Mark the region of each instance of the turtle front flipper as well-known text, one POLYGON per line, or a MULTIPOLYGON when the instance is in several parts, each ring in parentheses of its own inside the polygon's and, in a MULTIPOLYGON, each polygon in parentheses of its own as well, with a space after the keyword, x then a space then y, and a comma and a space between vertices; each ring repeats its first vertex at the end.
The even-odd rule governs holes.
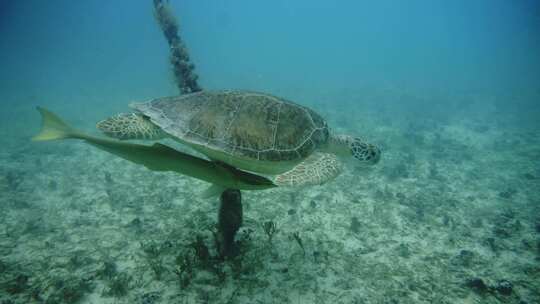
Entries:
POLYGON ((315 152, 289 171, 276 176, 274 183, 279 186, 298 186, 321 185, 332 180, 342 172, 342 165, 341 163, 334 154, 315 152))
POLYGON ((98 122, 96 127, 106 135, 110 137, 123 140, 134 139, 142 139, 157 140, 165 137, 165 134, 162 129, 151 122, 150 119, 140 114, 134 113, 122 113, 98 122))

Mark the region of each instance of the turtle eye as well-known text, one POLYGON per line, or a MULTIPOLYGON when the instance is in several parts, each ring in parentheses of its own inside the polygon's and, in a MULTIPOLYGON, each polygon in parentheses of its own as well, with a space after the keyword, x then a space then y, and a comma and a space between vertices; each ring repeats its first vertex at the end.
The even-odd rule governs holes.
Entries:
POLYGON ((378 163, 381 157, 381 152, 379 148, 371 144, 368 151, 369 161, 371 164, 375 164, 378 163))

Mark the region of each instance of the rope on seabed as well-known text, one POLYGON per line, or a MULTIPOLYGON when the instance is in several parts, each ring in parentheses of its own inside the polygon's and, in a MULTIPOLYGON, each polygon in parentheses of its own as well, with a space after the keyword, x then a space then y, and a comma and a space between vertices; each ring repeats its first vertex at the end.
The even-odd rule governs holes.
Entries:
POLYGON ((179 26, 177 21, 172 12, 168 3, 163 3, 163 0, 153 0, 155 11, 155 16, 162 31, 170 47, 170 61, 172 65, 175 78, 176 84, 181 94, 186 94, 200 91, 202 90, 198 84, 198 75, 194 72, 195 66, 191 61, 188 51, 179 34, 179 26))

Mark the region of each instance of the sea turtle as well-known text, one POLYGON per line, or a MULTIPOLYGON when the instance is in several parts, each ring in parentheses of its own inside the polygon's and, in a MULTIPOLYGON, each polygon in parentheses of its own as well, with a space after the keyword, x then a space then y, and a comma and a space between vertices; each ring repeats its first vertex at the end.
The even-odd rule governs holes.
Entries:
POLYGON ((337 156, 353 157, 361 164, 374 164, 378 162, 381 154, 378 148, 355 137, 344 135, 331 135, 326 121, 313 110, 290 101, 264 93, 232 90, 222 91, 203 91, 179 96, 159 98, 141 103, 134 103, 130 105, 137 112, 126 114, 119 114, 97 123, 97 128, 110 137, 123 140, 132 139, 141 139, 156 140, 168 137, 190 147, 204 155, 211 161, 258 174, 271 176, 277 186, 297 186, 322 184, 335 178, 342 170, 342 163, 337 156))

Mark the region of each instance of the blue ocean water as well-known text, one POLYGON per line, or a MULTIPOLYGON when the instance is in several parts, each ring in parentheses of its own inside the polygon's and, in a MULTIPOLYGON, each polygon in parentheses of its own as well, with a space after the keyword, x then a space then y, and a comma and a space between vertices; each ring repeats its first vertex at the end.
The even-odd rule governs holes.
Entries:
POLYGON ((175 303, 181 297, 188 303, 226 303, 225 297, 236 303, 278 303, 416 303, 439 302, 534 303, 539 301, 540 207, 540 2, 533 0, 507 1, 501 0, 321 1, 202 0, 166 1, 180 24, 180 34, 189 52, 201 85, 206 90, 239 89, 271 93, 314 109, 329 122, 333 132, 360 136, 382 148, 383 156, 378 166, 368 169, 346 163, 347 171, 329 185, 306 190, 282 189, 248 195, 244 236, 252 242, 241 264, 194 262, 188 267, 182 248, 202 248, 192 245, 198 230, 211 243, 207 229, 215 220, 216 204, 197 198, 207 185, 187 178, 154 173, 77 142, 32 143, 29 139, 39 131, 40 121, 36 106, 49 108, 75 126, 96 135, 95 122, 128 110, 127 103, 178 94, 169 60, 169 48, 155 19, 152 1, 75 1, 1 0, 0 5, 0 218, 0 275, 0 300, 9 303, 43 302, 52 303, 175 303), (96 255, 83 240, 92 236, 112 243, 100 245, 96 255), (57 281, 81 282, 71 288, 78 291, 71 299, 57 281), (269 222, 278 222, 277 237, 269 236, 269 222), (143 270, 133 266, 129 255, 140 257, 143 270), (80 250, 87 261, 70 260, 80 250), (205 271, 214 275, 208 281, 196 275, 205 271), (55 254, 54 246, 66 251, 66 256, 55 254), (438 279, 428 291, 427 282, 438 279), (118 234, 109 236, 111 226, 118 234), (52 261, 41 265, 39 259, 52 261))
MULTIPOLYGON (((191 51, 203 84, 210 88, 246 87, 250 89, 271 90, 277 87, 354 87, 386 84, 398 86, 468 90, 488 89, 497 90, 523 89, 535 86, 539 77, 538 6, 535 0, 512 3, 505 1, 379 1, 294 1, 272 1, 186 1, 179 3, 171 2, 181 21, 182 34, 191 51)), ((174 93, 167 79, 166 47, 151 13, 151 1, 84 2, 56 1, 51 4, 40 1, 2 1, 2 92, 15 95, 19 87, 32 94, 51 90, 73 94, 100 89, 106 97, 126 85, 133 95, 155 96, 174 93)))

